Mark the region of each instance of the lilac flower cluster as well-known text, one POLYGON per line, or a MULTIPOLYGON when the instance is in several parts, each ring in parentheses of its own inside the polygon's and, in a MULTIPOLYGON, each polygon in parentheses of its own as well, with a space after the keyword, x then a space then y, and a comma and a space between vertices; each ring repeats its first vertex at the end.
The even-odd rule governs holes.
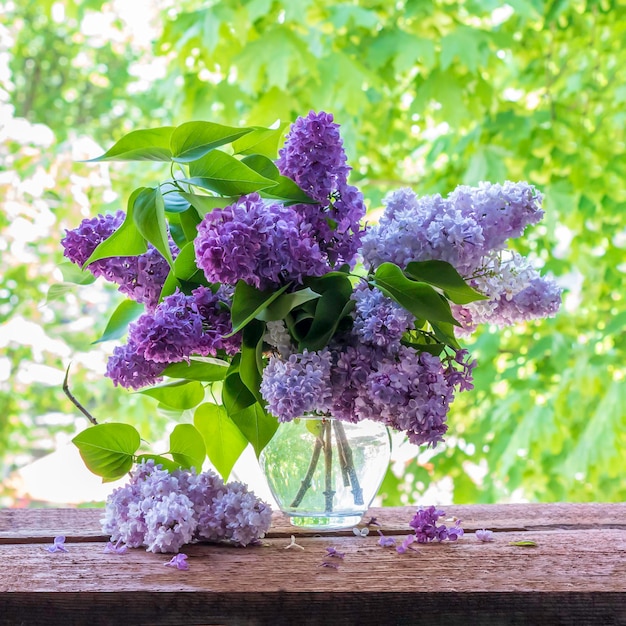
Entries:
POLYGON ((214 472, 205 472, 198 474, 194 471, 179 470, 169 473, 151 460, 139 464, 132 473, 128 484, 115 490, 108 498, 102 523, 104 532, 111 535, 111 543, 122 543, 133 548, 145 546, 148 552, 178 552, 183 545, 200 540, 215 541, 225 540, 244 546, 254 543, 264 536, 271 524, 271 508, 240 483, 224 483, 214 472))
POLYGON ((434 505, 426 508, 420 508, 412 520, 408 523, 414 530, 415 538, 418 543, 427 543, 436 540, 440 542, 446 540, 455 541, 462 537, 464 532, 460 525, 460 520, 456 520, 453 526, 449 528, 443 524, 437 525, 438 518, 445 516, 445 512, 436 508, 434 505))
POLYGON ((425 443, 433 446, 441 440, 447 429, 446 418, 456 388, 471 389, 471 373, 475 363, 466 361, 467 352, 461 352, 446 360, 447 368, 439 357, 403 346, 388 350, 355 342, 355 345, 331 344, 330 348, 316 353, 292 354, 286 361, 274 355, 263 373, 261 392, 268 404, 268 409, 281 421, 289 421, 307 413, 328 411, 336 418, 348 421, 371 419, 384 422, 388 426, 406 432, 410 441, 418 445, 425 443))
MULTIPOLYGON (((103 258, 91 264, 86 268, 96 277, 103 277, 108 281, 119 285, 118 290, 133 300, 146 305, 148 310, 153 310, 157 305, 163 284, 169 272, 169 265, 159 251, 148 243, 148 250, 140 255, 103 258)), ((77 229, 66 230, 66 235, 61 242, 64 248, 64 255, 72 262, 82 267, 100 243, 109 238, 121 225, 126 217, 124 211, 118 211, 114 214, 100 215, 94 218, 83 220, 77 229)), ((170 248, 174 257, 178 254, 178 250, 174 243, 170 240, 170 248)))
POLYGON ((210 289, 200 286, 189 295, 177 292, 167 297, 151 312, 145 313, 129 326, 129 336, 127 344, 116 348, 108 361, 106 374, 116 385, 136 389, 158 382, 159 378, 167 364, 189 360, 192 353, 204 356, 217 354, 220 349, 231 355, 240 349, 240 335, 226 337, 232 329, 228 307, 230 302, 224 289, 213 293, 210 289))
POLYGON ((289 421, 310 412, 324 412, 328 410, 331 397, 331 391, 328 384, 330 378, 331 360, 331 353, 326 349, 310 352, 306 350, 301 354, 291 354, 286 361, 273 355, 264 370, 260 391, 267 402, 269 411, 281 421, 289 421))
POLYGON ((241 198, 235 203, 223 209, 217 209, 207 214, 198 227, 198 235, 194 242, 198 267, 202 269, 208 281, 234 285, 240 279, 262 290, 275 286, 282 282, 296 281, 301 282, 304 276, 320 276, 330 270, 326 256, 321 251, 311 224, 307 223, 296 210, 275 202, 266 202, 256 192, 241 198))

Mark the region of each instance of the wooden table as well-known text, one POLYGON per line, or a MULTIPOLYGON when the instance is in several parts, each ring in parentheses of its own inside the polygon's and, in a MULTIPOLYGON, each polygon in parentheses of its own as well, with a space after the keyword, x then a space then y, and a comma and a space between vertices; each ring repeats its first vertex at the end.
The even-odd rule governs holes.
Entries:
MULTIPOLYGON (((626 625, 626 504, 528 504, 445 506, 447 517, 461 517, 466 534, 458 543, 426 544, 404 554, 379 546, 375 526, 367 537, 354 536, 353 530, 328 532, 322 535, 292 528, 280 514, 275 516, 274 525, 263 546, 244 548, 199 543, 186 548, 190 571, 180 571, 163 565, 170 557, 137 549, 121 555, 103 553, 106 538, 100 529, 101 509, 21 509, 0 511, 0 624, 308 624, 458 624, 464 626, 514 624, 563 624, 626 625), (66 534, 68 553, 50 553, 44 549, 56 535, 66 534), (473 532, 481 527, 496 531, 493 543, 479 543, 473 532), (329 546, 346 553, 344 560, 324 558, 329 546), (286 548, 292 534, 304 549, 286 548), (536 547, 511 546, 511 542, 532 540, 536 547), (338 564, 338 569, 320 565, 325 560, 338 564)), ((402 538, 410 530, 407 524, 416 508, 371 509, 386 535, 402 538)))

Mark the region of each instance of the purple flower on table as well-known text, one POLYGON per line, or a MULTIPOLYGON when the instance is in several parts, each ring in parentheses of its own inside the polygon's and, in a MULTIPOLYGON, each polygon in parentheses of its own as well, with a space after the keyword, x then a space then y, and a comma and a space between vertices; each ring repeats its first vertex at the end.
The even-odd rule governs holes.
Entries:
POLYGON ((394 547, 396 546, 396 542, 395 538, 385 536, 382 531, 378 530, 377 532, 379 533, 380 537, 377 543, 379 545, 383 547, 394 547))
POLYGON ((436 540, 440 542, 446 540, 455 541, 462 537, 464 532, 460 525, 460 520, 456 520, 454 526, 447 528, 445 524, 438 525, 437 521, 446 514, 444 511, 436 508, 434 505, 426 508, 420 508, 416 513, 414 517, 408 524, 414 529, 416 541, 420 543, 426 543, 436 540))
POLYGON ((189 565, 187 561, 188 557, 185 553, 178 553, 169 561, 163 564, 166 566, 174 567, 180 570, 189 570, 189 565))
POLYGON ((326 557, 333 557, 341 559, 344 559, 345 555, 345 553, 337 550, 333 547, 331 546, 326 548, 327 553, 326 557))
POLYGON ((411 545, 417 541, 416 535, 408 535, 396 549, 398 553, 402 554, 406 553, 409 549, 417 552, 417 550, 411 545))
POLYGON ((494 541, 494 535, 493 531, 484 529, 476 530, 475 535, 478 540, 482 542, 489 542, 494 541))
POLYGON ((322 563, 320 563, 320 567, 324 567, 336 569, 339 569, 339 565, 337 563, 333 563, 328 561, 322 561, 322 563))
POLYGON ((53 546, 46 546, 46 550, 51 553, 58 552, 68 552, 64 545, 66 538, 65 536, 56 536, 53 540, 53 546))

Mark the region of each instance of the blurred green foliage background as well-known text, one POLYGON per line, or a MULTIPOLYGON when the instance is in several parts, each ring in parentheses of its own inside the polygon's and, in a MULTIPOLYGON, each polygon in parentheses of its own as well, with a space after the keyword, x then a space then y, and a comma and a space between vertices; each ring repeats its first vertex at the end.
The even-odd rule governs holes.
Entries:
POLYGON ((388 190, 409 185, 421 194, 450 192, 456 185, 526 179, 545 193, 546 219, 519 243, 519 250, 536 258, 565 288, 563 309, 556 318, 506 330, 484 329, 469 342, 479 361, 474 391, 459 396, 452 409, 447 443, 428 453, 403 446, 382 488, 386 505, 412 502, 434 484, 449 490, 455 503, 507 501, 512 498, 546 501, 626 500, 626 306, 626 169, 624 126, 626 115, 626 3, 618 0, 440 0, 352 0, 178 0, 23 2, 0 0, 0 436, 0 477, 46 452, 84 425, 60 388, 66 365, 73 360, 72 391, 102 420, 122 414, 149 437, 157 435, 167 419, 149 398, 117 391, 102 376, 109 344, 94 345, 119 294, 101 284, 70 290, 59 284, 60 238, 84 217, 125 207, 126 193, 150 173, 146 164, 83 164, 131 129, 196 120, 264 125, 291 120, 311 109, 331 111, 342 126, 354 183, 360 186, 374 212, 388 190))

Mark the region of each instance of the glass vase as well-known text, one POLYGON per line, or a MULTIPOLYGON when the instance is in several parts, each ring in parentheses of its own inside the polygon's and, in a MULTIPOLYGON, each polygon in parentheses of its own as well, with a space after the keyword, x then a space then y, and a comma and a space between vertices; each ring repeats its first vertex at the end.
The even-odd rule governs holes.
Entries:
POLYGON ((356 423, 345 422, 331 418, 304 417, 280 425, 275 435, 260 455, 260 463, 272 493, 282 511, 287 515, 294 526, 323 529, 347 528, 358 524, 377 493, 389 463, 391 447, 389 434, 386 427, 380 423, 367 420, 356 423))

